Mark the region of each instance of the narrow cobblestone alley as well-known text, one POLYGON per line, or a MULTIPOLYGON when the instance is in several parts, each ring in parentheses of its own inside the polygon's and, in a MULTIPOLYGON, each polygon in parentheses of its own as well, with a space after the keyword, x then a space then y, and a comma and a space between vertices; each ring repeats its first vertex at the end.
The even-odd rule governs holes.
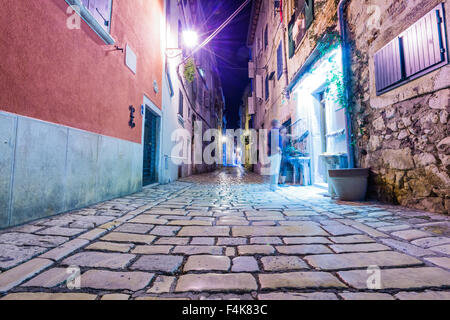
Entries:
POLYGON ((0 233, 0 299, 175 299, 434 299, 450 299, 450 219, 445 216, 375 203, 341 203, 324 196, 325 191, 311 187, 288 187, 271 193, 260 176, 235 167, 222 169, 210 174, 195 176, 170 184, 151 187, 133 195, 108 201, 83 209, 23 225, 0 233), (67 277, 79 268, 81 279, 67 277))

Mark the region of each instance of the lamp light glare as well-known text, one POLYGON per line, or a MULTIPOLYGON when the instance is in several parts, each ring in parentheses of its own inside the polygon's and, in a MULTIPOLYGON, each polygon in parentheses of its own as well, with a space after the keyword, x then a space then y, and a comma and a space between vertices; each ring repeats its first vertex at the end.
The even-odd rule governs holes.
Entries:
POLYGON ((184 31, 183 33, 183 37, 185 45, 191 48, 197 45, 198 43, 198 36, 196 32, 194 31, 184 31))

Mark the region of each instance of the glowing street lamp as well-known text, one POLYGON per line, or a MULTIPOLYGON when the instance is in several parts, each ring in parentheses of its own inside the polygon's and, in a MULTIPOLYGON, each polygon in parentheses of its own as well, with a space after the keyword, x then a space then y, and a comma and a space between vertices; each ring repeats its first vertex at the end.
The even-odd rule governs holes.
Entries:
POLYGON ((196 32, 194 31, 184 31, 183 34, 184 43, 187 47, 192 48, 198 45, 198 36, 196 32))
MULTIPOLYGON (((185 31, 184 30, 182 34, 183 42, 184 46, 191 49, 197 47, 198 45, 198 35, 195 31, 189 30, 185 31)), ((166 53, 169 58, 174 58, 179 56, 183 54, 183 49, 181 45, 177 48, 168 48, 166 49, 166 53)))

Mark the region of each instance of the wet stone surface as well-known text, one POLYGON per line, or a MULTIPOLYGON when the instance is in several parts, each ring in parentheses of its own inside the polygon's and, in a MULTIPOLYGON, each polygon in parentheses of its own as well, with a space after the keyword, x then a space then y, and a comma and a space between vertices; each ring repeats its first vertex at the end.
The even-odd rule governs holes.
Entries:
POLYGON ((218 299, 353 300, 450 299, 450 217, 372 202, 339 202, 326 197, 324 190, 311 187, 287 187, 271 193, 261 177, 237 168, 225 168, 213 173, 190 177, 174 183, 144 188, 141 192, 54 217, 39 220, 23 226, 0 231, 0 299, 115 300, 142 299, 218 299), (78 270, 82 280, 80 288, 69 289, 67 280, 73 270, 78 270), (368 288, 369 270, 380 270, 377 288, 368 288))

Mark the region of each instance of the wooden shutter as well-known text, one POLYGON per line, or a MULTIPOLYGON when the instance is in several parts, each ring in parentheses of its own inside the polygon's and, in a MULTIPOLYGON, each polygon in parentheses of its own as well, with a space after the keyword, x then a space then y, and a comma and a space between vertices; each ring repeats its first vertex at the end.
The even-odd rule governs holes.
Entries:
POLYGON ((263 79, 261 75, 256 75, 256 81, 255 86, 256 84, 256 97, 262 99, 263 97, 263 79))
POLYGON ((248 76, 251 80, 252 79, 255 77, 255 71, 254 62, 250 61, 249 60, 248 67, 248 72, 249 72, 248 76))
POLYGON ((269 77, 270 76, 266 75, 265 82, 265 100, 268 100, 269 96, 269 77))
POLYGON ((291 58, 294 56, 295 52, 295 42, 293 38, 293 32, 294 22, 296 21, 292 21, 289 23, 288 30, 288 35, 289 41, 288 39, 289 47, 289 58, 291 58))
POLYGON ((375 62, 375 66, 376 88, 378 93, 402 80, 402 71, 400 49, 400 43, 398 38, 396 38, 387 45, 377 52, 374 57, 375 62))
POLYGON ((248 114, 251 115, 255 114, 254 100, 253 96, 249 96, 251 97, 248 97, 248 114))
POLYGON ((283 56, 282 43, 281 40, 277 50, 277 79, 280 79, 281 76, 283 71, 283 56))
POLYGON ((314 0, 309 0, 305 1, 305 9, 306 29, 308 29, 311 25, 314 19, 314 0))
POLYGON ((268 45, 268 25, 266 24, 264 32, 264 41, 265 49, 267 49, 268 45))
POLYGON ((443 16, 442 7, 437 7, 408 29, 400 36, 402 40, 403 44, 405 67, 405 72, 407 77, 410 77, 435 65, 444 61, 445 57, 445 51, 442 26, 443 22, 443 16))

